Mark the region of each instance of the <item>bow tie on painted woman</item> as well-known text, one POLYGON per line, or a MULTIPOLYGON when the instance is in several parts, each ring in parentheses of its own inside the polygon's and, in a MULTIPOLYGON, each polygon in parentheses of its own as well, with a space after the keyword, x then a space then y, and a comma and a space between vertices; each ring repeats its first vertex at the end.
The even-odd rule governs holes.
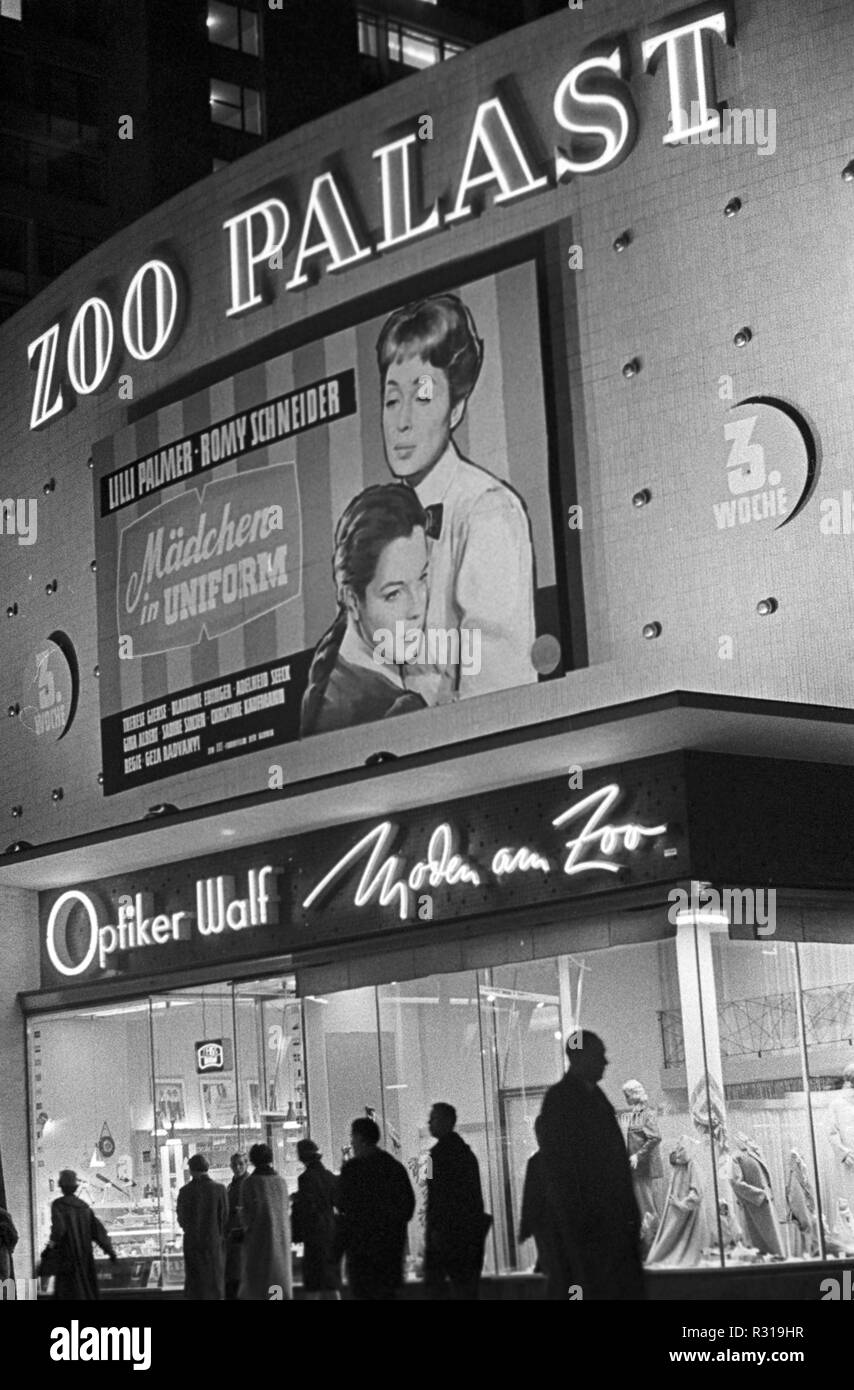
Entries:
POLYGON ((443 516, 443 504, 430 504, 425 509, 427 517, 426 534, 428 538, 435 539, 439 539, 441 531, 443 516))

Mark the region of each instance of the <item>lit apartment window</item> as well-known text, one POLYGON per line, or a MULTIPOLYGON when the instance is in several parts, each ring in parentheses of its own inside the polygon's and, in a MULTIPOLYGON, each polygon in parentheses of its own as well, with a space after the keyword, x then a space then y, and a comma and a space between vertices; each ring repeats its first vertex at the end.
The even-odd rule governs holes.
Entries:
POLYGON ((217 0, 209 0, 207 23, 209 40, 214 44, 238 50, 244 53, 255 56, 259 55, 259 29, 257 12, 252 8, 240 7, 217 0))
POLYGON ((438 37, 392 25, 389 29, 388 44, 389 57, 392 61, 414 69, 424 69, 441 61, 441 52, 440 41, 438 37))
POLYGON ((18 21, 22 21, 22 0, 0 0, 0 18, 5 18, 18 21))
POLYGON ((210 99, 211 119, 218 124, 256 134, 261 134, 261 110, 260 93, 255 89, 243 87, 216 79, 211 79, 210 88, 210 99))
POLYGON ((387 62, 414 70, 420 70, 449 59, 464 51, 463 47, 434 34, 406 26, 369 11, 360 11, 358 17, 359 50, 362 55, 375 61, 380 67, 387 62))
POLYGON ((377 20, 375 17, 360 13, 358 21, 358 43, 360 53, 373 58, 378 58, 380 54, 380 37, 377 20))

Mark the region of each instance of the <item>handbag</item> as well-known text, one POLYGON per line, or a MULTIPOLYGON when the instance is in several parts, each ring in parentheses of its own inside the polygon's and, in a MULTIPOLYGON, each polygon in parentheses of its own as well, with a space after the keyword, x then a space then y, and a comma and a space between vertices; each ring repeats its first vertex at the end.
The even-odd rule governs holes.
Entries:
POLYGON ((62 1266, 61 1251, 59 1246, 49 1242, 44 1248, 40 1257, 36 1272, 37 1277, 46 1279, 58 1275, 62 1266))

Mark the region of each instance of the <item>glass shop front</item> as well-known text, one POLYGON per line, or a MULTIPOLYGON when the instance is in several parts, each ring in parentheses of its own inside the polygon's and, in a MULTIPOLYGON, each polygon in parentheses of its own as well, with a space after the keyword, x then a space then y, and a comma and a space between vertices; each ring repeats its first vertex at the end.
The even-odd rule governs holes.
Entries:
POLYGON ((840 908, 780 907, 778 932, 761 939, 737 940, 719 914, 668 921, 667 901, 633 912, 607 910, 517 931, 445 939, 432 950, 437 972, 390 979, 398 961, 426 959, 419 951, 360 960, 360 978, 379 981, 341 989, 341 963, 282 974, 235 980, 28 1015, 35 1246, 44 1246, 59 1169, 73 1167, 121 1257, 117 1265, 99 1262, 103 1283, 138 1289, 181 1288, 183 1265, 175 1205, 192 1153, 205 1153, 215 1180, 230 1181, 229 1156, 263 1139, 272 1144, 275 1165, 294 1191, 299 1171, 296 1142, 310 1133, 335 1172, 347 1158, 350 1122, 358 1115, 376 1116, 385 1147, 406 1165, 419 1201, 408 1233, 407 1272, 415 1280, 422 1270, 428 1110, 439 1099, 457 1107, 459 1131, 479 1158, 487 1206, 495 1217, 484 1272, 499 1275, 533 1270, 536 1249, 517 1235, 526 1162, 536 1148, 533 1126, 545 1092, 563 1073, 565 1040, 577 1025, 597 1031, 607 1044, 609 1066, 602 1084, 618 1115, 631 1156, 648 1268, 689 1269, 840 1258, 854 1254, 854 940, 850 915, 840 908))

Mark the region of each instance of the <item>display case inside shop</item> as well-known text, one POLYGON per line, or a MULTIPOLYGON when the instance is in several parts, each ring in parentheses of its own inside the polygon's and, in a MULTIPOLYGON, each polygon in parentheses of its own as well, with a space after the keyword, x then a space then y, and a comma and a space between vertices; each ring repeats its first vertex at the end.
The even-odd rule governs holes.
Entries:
POLYGON ((212 1179, 226 1185, 231 1181, 230 1156, 264 1140, 273 1148, 275 1165, 295 1191, 299 1170, 295 1142, 307 1133, 300 1002, 295 997, 293 977, 233 987, 229 984, 156 996, 137 1001, 71 1010, 32 1021, 29 1026, 36 1240, 41 1250, 50 1238, 50 1203, 60 1195, 56 1180, 62 1168, 73 1168, 79 1180, 77 1195, 91 1205, 108 1233, 118 1258, 114 1264, 96 1250, 98 1278, 105 1288, 135 1289, 182 1286, 184 1278, 182 1236, 176 1213, 177 1193, 189 1179, 188 1160, 197 1151, 206 1155, 212 1179))

